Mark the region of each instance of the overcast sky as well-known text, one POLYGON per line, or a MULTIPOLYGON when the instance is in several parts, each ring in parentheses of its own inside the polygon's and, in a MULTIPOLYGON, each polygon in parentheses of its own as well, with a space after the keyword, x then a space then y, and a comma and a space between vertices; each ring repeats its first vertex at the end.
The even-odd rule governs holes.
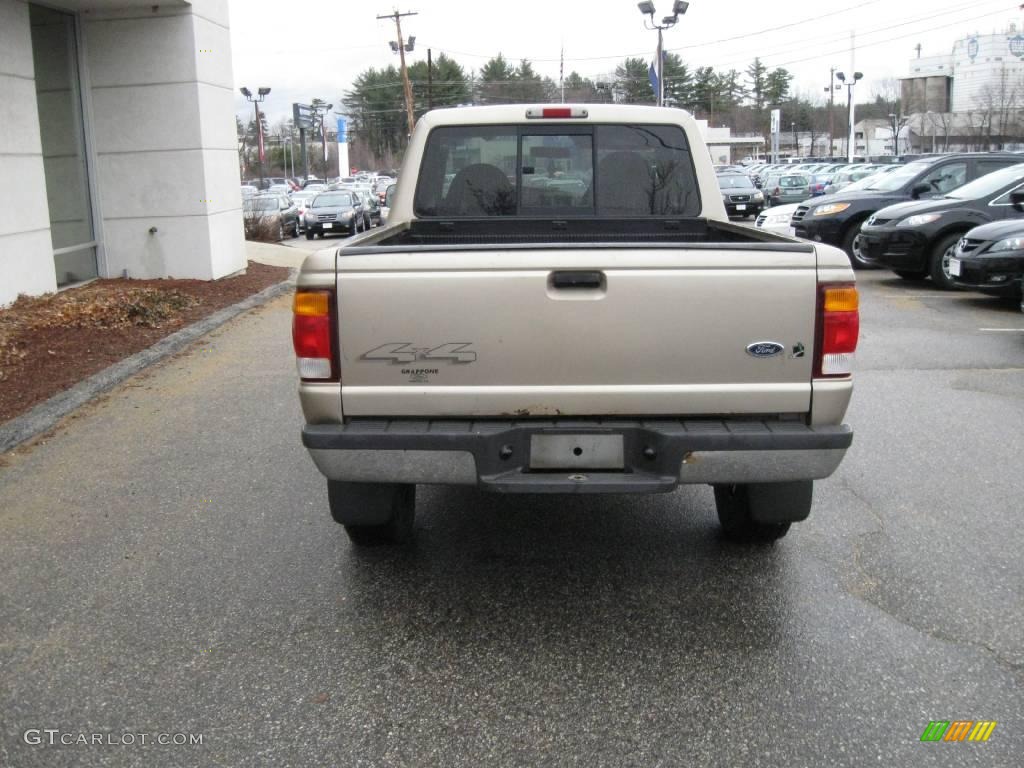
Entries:
MULTIPOLYGON (((234 76, 237 86, 273 88, 263 107, 273 123, 290 113, 292 102, 321 97, 335 103, 362 70, 399 63, 387 44, 396 37, 394 21, 374 18, 398 9, 419 14, 402 19, 403 36, 416 35, 415 49, 408 61, 425 60, 427 48, 449 54, 468 70, 477 69, 499 51, 513 61, 528 57, 540 73, 558 81, 560 49, 564 47, 565 73, 575 70, 589 78, 609 73, 627 54, 652 59, 657 33, 644 29, 644 18, 631 0, 524 0, 508 1, 424 0, 398 6, 378 0, 304 0, 292 4, 274 0, 230 0, 234 76)), ((770 67, 782 66, 794 73, 794 89, 810 97, 825 96, 830 66, 850 67, 850 32, 856 33, 855 68, 864 72, 868 87, 858 97, 865 100, 883 79, 903 76, 919 42, 924 56, 949 52, 954 41, 970 34, 1003 31, 1012 23, 1024 26, 1019 0, 835 0, 828 2, 781 0, 693 0, 678 25, 665 33, 665 48, 680 54, 689 67, 709 66, 743 71, 756 55, 770 67)), ((659 18, 671 11, 671 0, 655 0, 659 18)), ((248 105, 239 96, 238 111, 244 113, 248 105)))

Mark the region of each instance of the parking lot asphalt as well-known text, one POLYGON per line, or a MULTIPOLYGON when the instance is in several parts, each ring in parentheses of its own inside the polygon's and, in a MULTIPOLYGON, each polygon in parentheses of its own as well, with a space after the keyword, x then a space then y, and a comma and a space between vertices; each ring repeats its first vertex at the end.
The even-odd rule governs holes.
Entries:
POLYGON ((816 484, 813 515, 774 547, 749 550, 719 538, 710 488, 690 486, 660 497, 500 497, 471 490, 419 487, 415 546, 357 553, 327 513, 325 484, 301 447, 286 297, 244 316, 81 411, 40 442, 3 456, 0 468, 0 766, 364 765, 1019 766, 1024 749, 1024 535, 1024 318, 1014 305, 970 294, 947 294, 876 271, 861 274, 862 332, 851 411, 855 442, 836 476, 816 484), (63 734, 202 734, 198 746, 25 744, 27 729, 58 729, 63 734), (988 743, 921 743, 920 736, 930 720, 996 720, 988 743))

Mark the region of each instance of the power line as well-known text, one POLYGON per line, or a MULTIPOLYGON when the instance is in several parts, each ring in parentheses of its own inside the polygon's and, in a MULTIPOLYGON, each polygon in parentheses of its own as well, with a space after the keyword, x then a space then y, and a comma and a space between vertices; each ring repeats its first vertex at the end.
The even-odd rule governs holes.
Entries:
MULTIPOLYGON (((665 50, 670 51, 685 50, 700 47, 705 47, 717 44, 755 37, 765 34, 810 23, 859 9, 882 2, 882 0, 866 0, 855 5, 820 15, 806 18, 798 21, 735 36, 693 44, 685 47, 665 50)), ((615 59, 643 56, 650 52, 645 52, 584 57, 566 57, 564 61, 589 61, 615 59)), ((560 61, 560 58, 550 58, 509 55, 505 57, 510 60, 527 60, 540 63, 551 63, 560 61)), ((446 53, 478 58, 491 59, 493 55, 474 54, 443 48, 446 53)), ((434 49, 442 46, 433 45, 434 49)))

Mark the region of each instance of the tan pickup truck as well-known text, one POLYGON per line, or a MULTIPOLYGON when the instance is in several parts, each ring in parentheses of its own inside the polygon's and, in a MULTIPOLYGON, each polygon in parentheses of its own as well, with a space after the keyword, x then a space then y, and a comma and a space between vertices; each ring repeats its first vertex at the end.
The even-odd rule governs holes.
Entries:
POLYGON ((724 534, 749 541, 773 541, 810 513, 813 480, 831 476, 851 443, 853 430, 842 422, 852 390, 851 365, 859 331, 858 298, 848 258, 839 250, 728 223, 707 148, 691 115, 675 109, 608 105, 516 105, 436 110, 421 118, 411 139, 387 226, 310 256, 302 267, 295 298, 293 332, 304 415, 303 442, 328 482, 330 511, 358 545, 402 541, 412 534, 416 484, 466 484, 498 493, 642 493, 671 491, 680 484, 711 484, 724 534))

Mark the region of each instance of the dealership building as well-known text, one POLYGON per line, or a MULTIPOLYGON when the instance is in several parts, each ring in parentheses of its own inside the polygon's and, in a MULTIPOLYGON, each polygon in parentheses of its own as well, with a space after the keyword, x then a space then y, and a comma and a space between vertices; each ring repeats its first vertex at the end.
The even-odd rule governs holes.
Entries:
POLYGON ((48 0, 38 3, 21 0, 0 0, 0 179, 0 307, 22 294, 37 295, 98 277, 215 279, 245 268, 227 0, 48 0))

